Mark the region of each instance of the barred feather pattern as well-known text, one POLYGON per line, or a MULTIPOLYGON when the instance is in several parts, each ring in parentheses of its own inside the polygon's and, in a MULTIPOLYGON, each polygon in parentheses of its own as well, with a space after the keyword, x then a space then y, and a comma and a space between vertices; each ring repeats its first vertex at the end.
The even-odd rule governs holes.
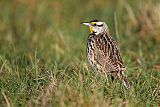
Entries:
POLYGON ((94 33, 89 35, 87 46, 87 52, 88 60, 91 66, 99 73, 106 76, 107 74, 111 74, 112 76, 116 78, 116 77, 120 78, 123 82, 126 88, 129 89, 130 87, 130 85, 127 79, 124 74, 124 72, 126 69, 125 65, 124 65, 120 54, 120 50, 118 45, 116 41, 106 32, 107 33, 96 35, 94 33))

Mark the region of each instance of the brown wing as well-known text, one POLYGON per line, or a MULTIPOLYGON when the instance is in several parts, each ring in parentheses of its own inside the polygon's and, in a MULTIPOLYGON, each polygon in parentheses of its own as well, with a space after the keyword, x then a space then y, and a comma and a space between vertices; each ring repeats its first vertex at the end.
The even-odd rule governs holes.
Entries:
POLYGON ((93 36, 89 38, 88 47, 90 46, 90 48, 88 48, 88 56, 89 62, 90 62, 92 66, 98 70, 102 70, 106 72, 116 71, 122 68, 126 68, 125 67, 123 64, 122 60, 120 56, 120 53, 119 48, 116 42, 116 41, 113 40, 112 37, 111 37, 107 35, 96 35, 94 36, 93 36))

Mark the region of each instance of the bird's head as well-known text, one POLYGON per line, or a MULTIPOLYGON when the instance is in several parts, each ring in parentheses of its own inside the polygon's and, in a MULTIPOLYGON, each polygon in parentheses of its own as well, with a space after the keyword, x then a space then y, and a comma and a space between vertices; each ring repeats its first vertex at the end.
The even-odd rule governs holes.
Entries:
POLYGON ((92 20, 88 22, 82 22, 80 23, 88 26, 89 26, 90 33, 93 34, 97 34, 95 35, 106 33, 104 32, 108 32, 108 27, 106 23, 102 21, 96 20, 92 20))

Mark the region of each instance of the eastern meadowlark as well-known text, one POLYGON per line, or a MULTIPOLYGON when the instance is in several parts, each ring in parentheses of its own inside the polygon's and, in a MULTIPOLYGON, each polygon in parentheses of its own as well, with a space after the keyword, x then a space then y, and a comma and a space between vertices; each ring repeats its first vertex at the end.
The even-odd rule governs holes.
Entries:
POLYGON ((97 20, 92 20, 88 22, 82 22, 80 23, 89 26, 90 33, 88 38, 87 49, 87 54, 88 60, 91 66, 98 72, 102 75, 108 76, 106 75, 110 73, 112 80, 117 77, 122 80, 126 88, 129 89, 130 87, 130 85, 125 75, 124 74, 124 70, 125 72, 126 68, 124 64, 120 55, 120 50, 118 45, 116 41, 110 36, 107 24, 105 22, 97 20))

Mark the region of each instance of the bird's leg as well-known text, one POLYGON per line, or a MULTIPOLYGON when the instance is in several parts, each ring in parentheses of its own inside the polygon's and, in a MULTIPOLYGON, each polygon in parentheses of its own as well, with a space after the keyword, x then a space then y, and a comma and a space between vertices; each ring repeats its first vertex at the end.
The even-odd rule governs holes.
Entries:
POLYGON ((112 83, 114 81, 117 76, 117 71, 111 71, 111 77, 112 83))
POLYGON ((105 75, 105 80, 106 78, 105 84, 109 85, 109 83, 107 75, 105 75))
POLYGON ((111 78, 112 82, 113 82, 115 78, 113 78, 115 77, 111 75, 111 78))

